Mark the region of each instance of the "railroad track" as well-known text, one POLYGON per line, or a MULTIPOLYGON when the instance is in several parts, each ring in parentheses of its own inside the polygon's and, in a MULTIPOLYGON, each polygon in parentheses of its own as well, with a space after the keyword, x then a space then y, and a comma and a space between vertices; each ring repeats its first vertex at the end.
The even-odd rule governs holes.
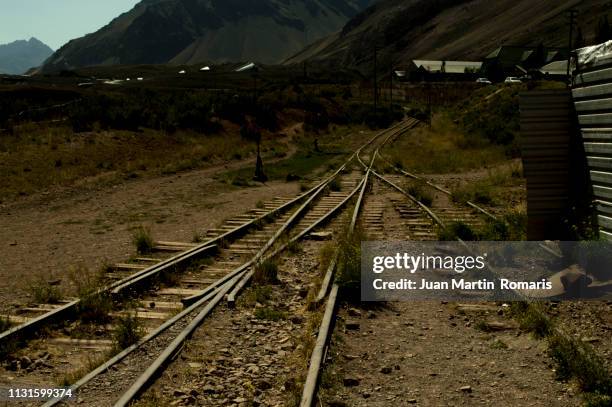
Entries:
MULTIPOLYGON (((111 296, 120 306, 111 313, 112 318, 134 317, 145 327, 146 336, 137 343, 123 350, 85 375, 70 387, 74 392, 103 377, 111 382, 118 365, 128 366, 128 376, 134 379, 133 384, 115 404, 124 406, 140 394, 208 314, 227 297, 230 306, 240 291, 249 283, 255 265, 264 259, 281 253, 291 243, 303 238, 338 212, 365 184, 364 178, 357 172, 350 172, 345 168, 352 157, 332 175, 307 192, 295 198, 279 197, 248 213, 228 220, 217 229, 208 231, 206 242, 198 244, 171 242, 158 242, 153 249, 158 253, 179 253, 172 255, 156 254, 134 258, 131 262, 108 266, 106 277, 108 284, 90 295, 111 296), (330 191, 330 183, 337 176, 341 176, 341 190, 351 194, 330 191), (157 354, 154 364, 147 363, 157 354), (282 235, 286 240, 279 244, 282 235)), ((64 322, 78 320, 84 299, 72 299, 59 304, 40 304, 20 310, 19 315, 10 318, 20 324, 0 334, 0 344, 16 341, 30 341, 28 345, 36 344, 33 349, 56 346, 44 352, 42 370, 31 366, 27 379, 34 383, 49 383, 51 364, 56 362, 70 366, 69 360, 49 360, 49 355, 67 354, 71 360, 86 360, 94 354, 107 352, 111 343, 107 335, 113 328, 109 323, 92 333, 74 332, 64 322), (62 333, 38 340, 31 341, 41 330, 59 322, 63 324, 62 333)), ((371 139, 364 147, 388 132, 404 131, 404 122, 371 139)), ((65 402, 57 398, 45 404, 49 406, 65 402)), ((117 394, 116 388, 110 393, 117 394)))
MULTIPOLYGON (((102 290, 116 299, 137 298, 136 309, 114 311, 112 317, 135 316, 146 328, 146 336, 136 344, 125 349, 86 374, 70 387, 79 397, 75 400, 52 399, 44 405, 93 403, 97 405, 127 405, 143 393, 181 350, 187 340, 218 304, 226 301, 232 307, 241 290, 248 286, 257 263, 280 254, 290 245, 331 220, 352 199, 357 199, 350 222, 350 232, 355 228, 364 202, 369 201, 363 212, 364 226, 373 237, 389 236, 389 231, 380 230, 384 202, 375 203, 379 188, 399 188, 372 169, 380 147, 393 138, 416 125, 417 121, 409 120, 380 133, 355 152, 339 170, 310 190, 295 198, 277 198, 246 214, 228 220, 218 228, 207 232, 205 243, 189 244, 173 242, 157 242, 155 251, 180 254, 168 257, 158 255, 136 258, 130 263, 114 265, 107 270, 109 285, 102 290), (349 169, 348 165, 354 157, 363 165, 365 174, 349 169), (174 271, 170 283, 159 284, 160 276, 165 276, 170 270, 174 271), (340 191, 329 190, 335 177, 340 179, 340 191), (368 188, 373 188, 374 194, 366 194, 368 188), (376 140, 383 140, 379 146, 374 145, 376 140), (177 274, 175 268, 187 270, 177 274), (368 182, 373 175, 376 182, 368 182)), ((413 198, 399 190, 391 201, 402 220, 400 224, 409 233, 397 238, 420 239, 435 239, 431 211, 413 198)), ((74 314, 81 299, 58 305, 44 305, 24 311, 25 317, 22 324, 0 335, 0 339, 23 339, 45 325, 74 314)), ((108 350, 110 340, 95 338, 74 338, 67 335, 53 338, 51 342, 74 347, 76 354, 108 350)), ((332 284, 337 252, 325 275, 315 303, 328 301, 321 330, 334 313, 328 310, 331 303, 334 308, 338 287, 332 284)), ((315 360, 323 349, 318 342, 312 356, 315 360)), ((304 394, 311 384, 307 382, 304 394)))
MULTIPOLYGON (((461 222, 476 228, 483 226, 485 221, 496 218, 491 212, 471 202, 467 202, 463 205, 458 205, 451 200, 451 191, 420 176, 414 175, 394 166, 380 154, 380 149, 399 135, 418 125, 418 121, 410 118, 401 131, 388 133, 378 145, 369 145, 369 151, 358 151, 356 157, 366 174, 362 195, 355 206, 353 219, 348 233, 352 234, 356 226, 358 214, 362 212, 361 221, 362 228, 369 240, 402 240, 425 241, 437 240, 439 230, 446 228, 450 222, 461 222), (444 199, 434 199, 435 205, 427 204, 409 192, 410 186, 415 180, 420 185, 426 186, 443 195, 444 199), (389 175, 377 172, 375 162, 379 158, 388 166, 393 167, 394 173, 389 175), (371 175, 370 194, 365 195, 366 185, 371 175)), ((339 287, 332 282, 338 253, 336 253, 324 280, 324 284, 317 298, 319 304, 327 297, 323 318, 318 332, 316 344, 309 363, 309 368, 300 403, 300 407, 310 407, 316 404, 316 396, 320 373, 323 367, 330 336, 333 331, 334 317, 337 306, 339 287)))

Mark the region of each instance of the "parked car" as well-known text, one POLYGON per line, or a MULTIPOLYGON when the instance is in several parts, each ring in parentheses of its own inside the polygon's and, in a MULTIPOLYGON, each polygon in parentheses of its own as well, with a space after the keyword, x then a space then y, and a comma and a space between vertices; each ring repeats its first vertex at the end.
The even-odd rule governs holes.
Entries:
POLYGON ((486 78, 478 78, 475 83, 488 85, 492 84, 492 82, 486 78))
POLYGON ((522 82, 519 78, 515 77, 507 77, 504 82, 510 84, 522 83, 522 82))

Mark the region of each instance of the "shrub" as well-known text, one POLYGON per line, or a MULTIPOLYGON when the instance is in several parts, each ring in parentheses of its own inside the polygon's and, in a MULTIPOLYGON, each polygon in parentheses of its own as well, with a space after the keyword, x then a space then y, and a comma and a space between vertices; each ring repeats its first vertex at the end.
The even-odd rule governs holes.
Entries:
POLYGON ((93 293, 81 298, 78 310, 80 320, 85 323, 105 323, 111 321, 110 312, 113 310, 114 306, 113 302, 109 294, 100 292, 101 293, 93 293))
POLYGON ((540 338, 546 337, 552 333, 553 329, 552 321, 546 316, 544 312, 534 305, 530 305, 518 319, 521 328, 527 331, 532 332, 535 337, 540 338))

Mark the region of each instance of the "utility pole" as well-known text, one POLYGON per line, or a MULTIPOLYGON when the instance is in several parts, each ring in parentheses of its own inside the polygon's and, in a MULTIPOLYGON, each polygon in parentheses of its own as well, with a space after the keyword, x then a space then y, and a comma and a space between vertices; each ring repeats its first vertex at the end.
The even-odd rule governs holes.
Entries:
POLYGON ((378 97, 378 92, 377 71, 377 47, 375 44, 374 49, 374 111, 375 115, 377 113, 378 97))
POLYGON ((571 83, 570 70, 571 57, 572 51, 572 47, 574 28, 578 11, 574 7, 573 9, 568 10, 570 27, 569 33, 568 50, 567 73, 568 83, 571 83))
POLYGON ((391 109, 393 109, 393 77, 394 73, 393 66, 391 63, 390 76, 390 101, 391 109))

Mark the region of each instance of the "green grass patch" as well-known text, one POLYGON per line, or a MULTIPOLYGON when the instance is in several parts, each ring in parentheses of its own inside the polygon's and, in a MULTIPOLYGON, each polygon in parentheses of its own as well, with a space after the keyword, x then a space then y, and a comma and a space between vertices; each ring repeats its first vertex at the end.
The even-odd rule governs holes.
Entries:
POLYGON ((102 291, 104 283, 104 278, 102 272, 93 272, 83 267, 78 267, 69 270, 68 276, 80 300, 77 310, 79 316, 79 320, 84 323, 105 323, 111 321, 110 312, 114 310, 114 305, 109 293, 102 291))
POLYGON ((491 342, 490 346, 492 349, 503 350, 508 349, 508 345, 506 343, 499 339, 496 339, 492 342, 491 342))
POLYGON ((272 297, 272 286, 253 286, 249 291, 245 297, 247 303, 250 304, 260 303, 265 305, 272 297))

